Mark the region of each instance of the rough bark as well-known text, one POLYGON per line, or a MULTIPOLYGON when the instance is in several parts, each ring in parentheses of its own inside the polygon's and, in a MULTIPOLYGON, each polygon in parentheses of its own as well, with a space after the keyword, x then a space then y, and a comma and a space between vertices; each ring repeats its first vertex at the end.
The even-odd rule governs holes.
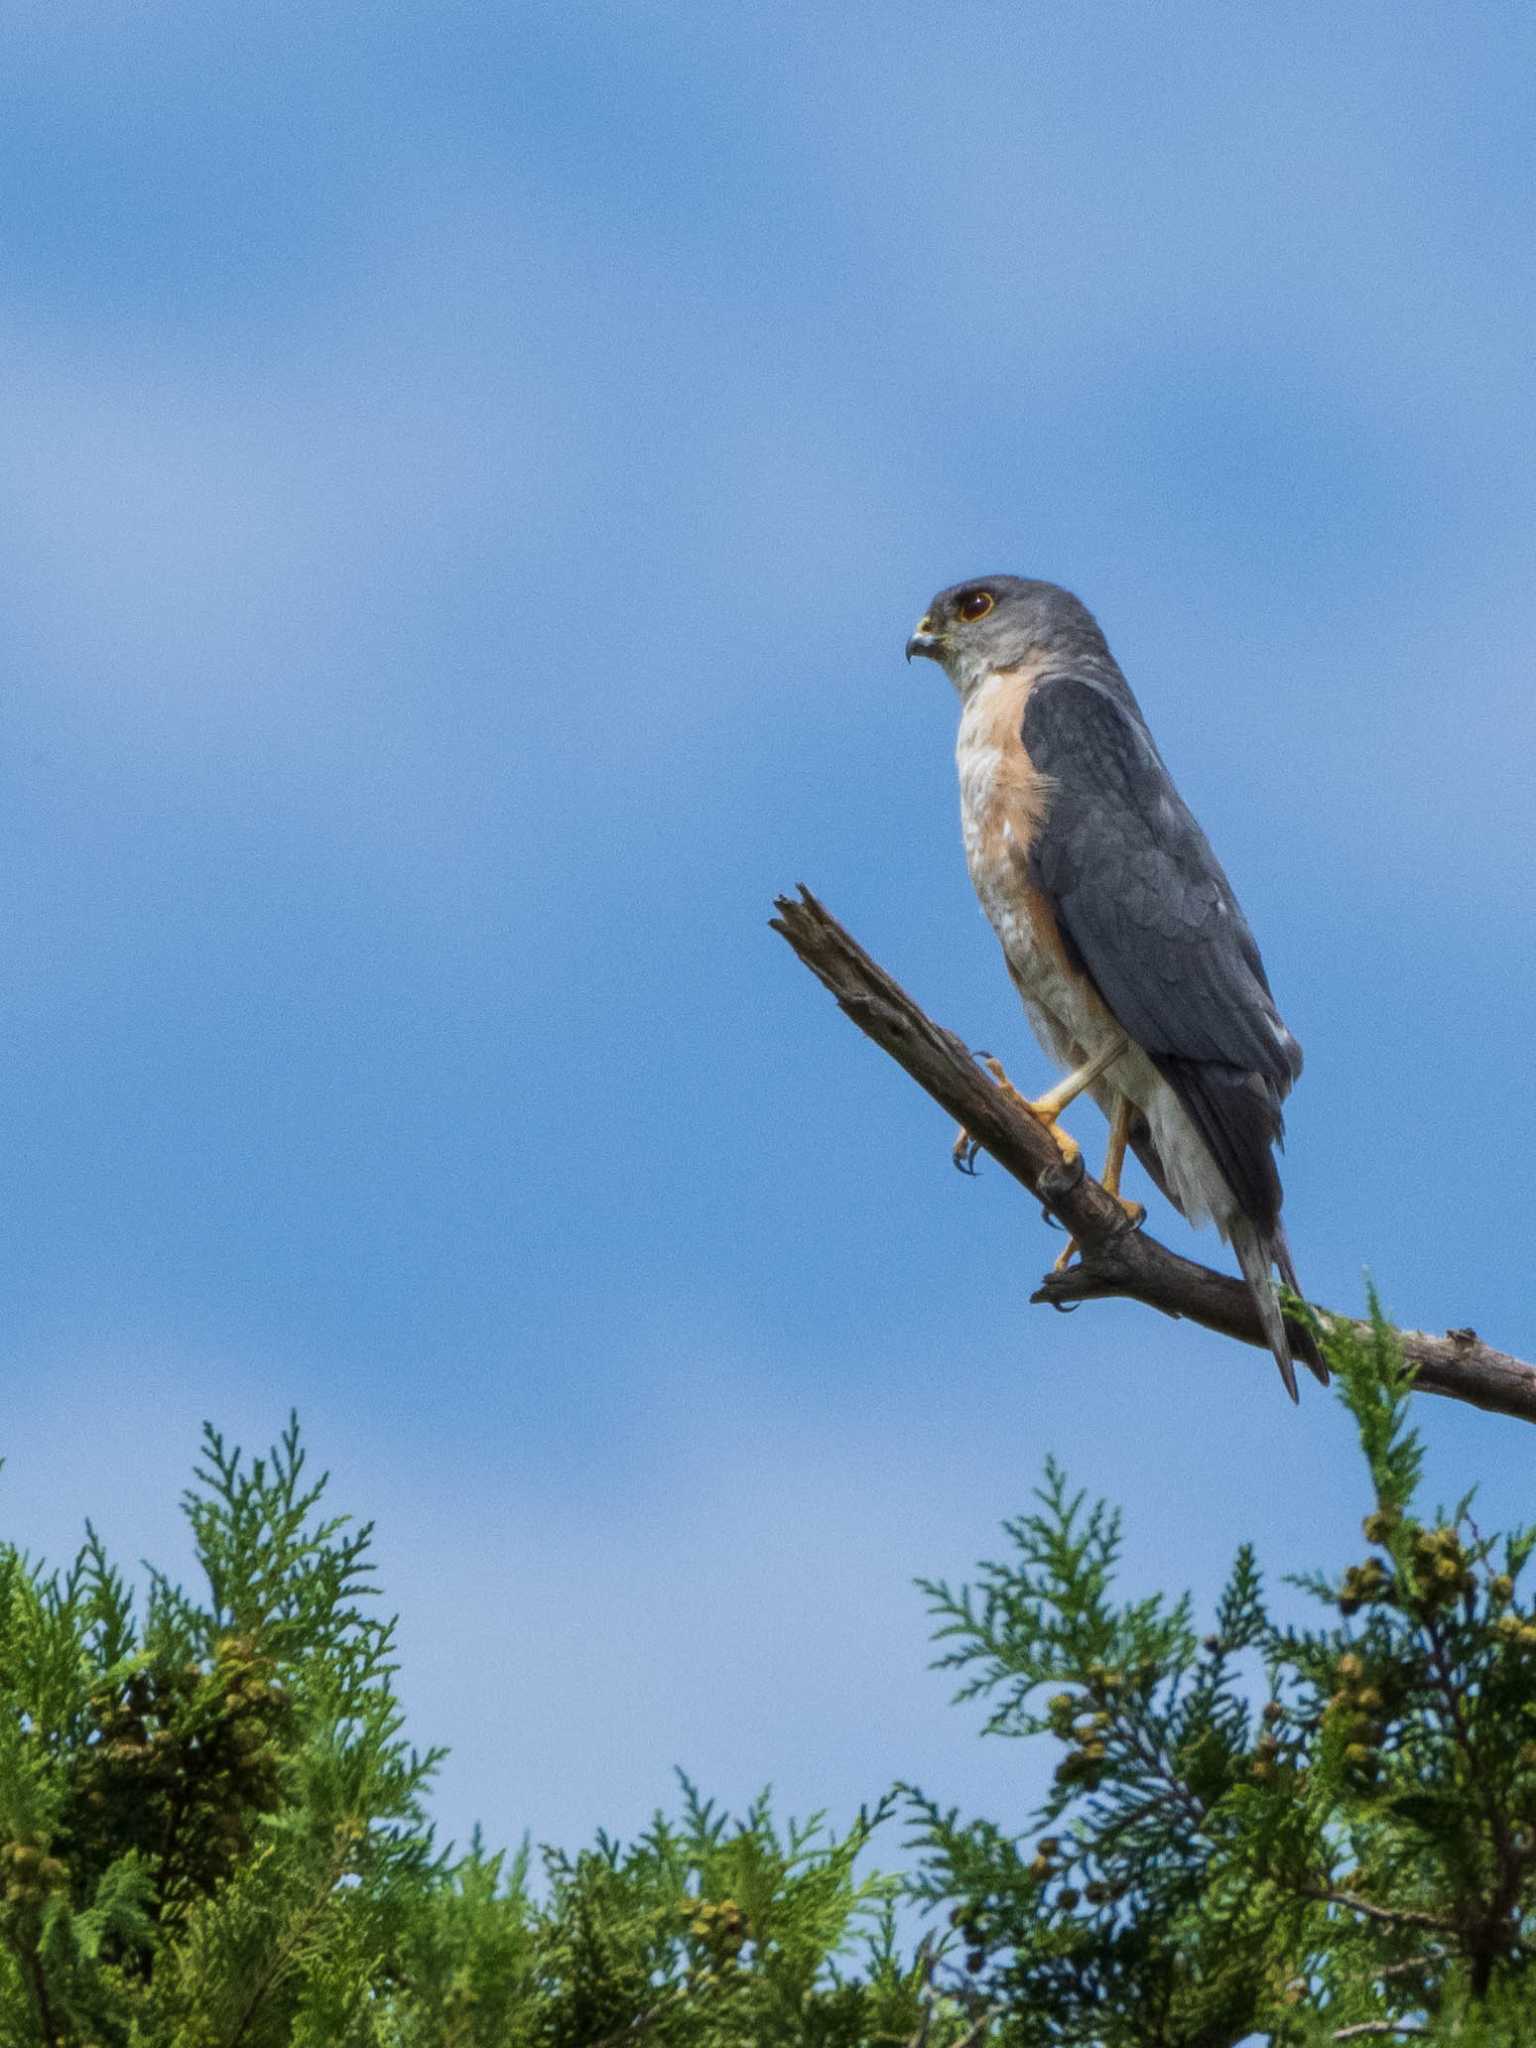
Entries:
MULTIPOLYGON (((1068 1168, 1044 1127, 1012 1102, 959 1037, 933 1022, 803 885, 797 898, 778 897, 773 924, 859 1028, 889 1055, 1069 1230, 1080 1246, 1080 1260, 1063 1272, 1048 1272, 1030 1301, 1065 1308, 1087 1300, 1117 1297, 1138 1300, 1173 1317, 1184 1317, 1262 1350, 1265 1344, 1254 1303, 1243 1281, 1185 1259, 1128 1222, 1117 1201, 1077 1162, 1068 1168)), ((1468 1327, 1437 1336, 1407 1329, 1400 1333, 1405 1355, 1415 1368, 1417 1389, 1536 1422, 1536 1367, 1489 1347, 1468 1327)), ((1319 1308, 1328 1322, 1350 1321, 1319 1308)))

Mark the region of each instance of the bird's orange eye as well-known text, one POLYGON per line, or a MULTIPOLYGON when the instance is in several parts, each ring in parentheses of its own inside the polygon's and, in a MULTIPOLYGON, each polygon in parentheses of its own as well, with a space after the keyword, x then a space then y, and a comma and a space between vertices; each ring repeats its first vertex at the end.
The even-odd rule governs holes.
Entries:
POLYGON ((995 601, 991 593, 984 590, 978 590, 967 594, 960 602, 959 609, 961 617, 968 622, 974 622, 986 616, 994 607, 995 601))

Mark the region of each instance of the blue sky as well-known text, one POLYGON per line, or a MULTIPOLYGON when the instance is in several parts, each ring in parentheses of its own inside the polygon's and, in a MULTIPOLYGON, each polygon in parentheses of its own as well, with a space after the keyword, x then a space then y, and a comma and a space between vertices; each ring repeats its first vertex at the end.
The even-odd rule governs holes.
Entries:
MULTIPOLYGON (((967 1808, 1022 1815, 1045 1761, 981 1741, 933 1672, 915 1574, 962 1576, 1024 1502, 1047 1450, 1128 1511, 1128 1582, 1213 1589, 1244 1537, 1278 1570, 1353 1556, 1361 1493, 1342 1412, 1317 1396, 1292 1413, 1265 1358, 1117 1304, 1059 1319, 1024 1303, 1060 1243, 997 1171, 959 1180, 940 1113, 853 1033, 765 925, 774 892, 806 880, 931 1010, 1026 1078, 1040 1066, 962 869, 947 684, 900 649, 935 587, 993 568, 1062 579, 1094 606, 1246 905, 1308 1065, 1290 1117, 1289 1219, 1302 1279, 1321 1301, 1356 1307, 1368 1267, 1399 1317, 1536 1353, 1528 1221, 1535 487, 1528 9, 1127 6, 265 5, 50 0, 11 11, 0 174, 9 195, 0 299, 4 697, 4 1528, 63 1557, 88 1513, 125 1557, 185 1558, 175 1507, 204 1418, 261 1447, 296 1405, 341 1504, 375 1518, 415 1736, 451 1745, 436 1807, 446 1833, 564 1841, 641 1824, 681 1765, 731 1803, 771 1779, 786 1807, 846 1812, 900 1774, 967 1808)), ((1480 1484, 1488 1522, 1530 1512, 1529 1438, 1515 1423, 1425 1401, 1434 1485, 1480 1484)))

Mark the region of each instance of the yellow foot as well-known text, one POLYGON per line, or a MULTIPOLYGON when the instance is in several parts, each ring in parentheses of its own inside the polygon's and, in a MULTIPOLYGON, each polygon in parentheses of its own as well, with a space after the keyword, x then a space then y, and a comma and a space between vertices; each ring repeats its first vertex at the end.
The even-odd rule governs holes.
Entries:
MULTIPOLYGON (((1009 1079, 1000 1061, 989 1055, 980 1055, 983 1064, 993 1076, 1001 1091, 1018 1107, 1044 1126, 1055 1141, 1064 1164, 1071 1165, 1081 1158, 1081 1146, 1056 1120, 1065 1104, 1061 1099, 1061 1089, 1052 1091, 1035 1102, 1025 1098, 1009 1079)), ((960 1171, 974 1175, 976 1158, 980 1149, 979 1144, 963 1126, 958 1132, 952 1148, 952 1161, 960 1171)))
POLYGON ((952 1148, 952 1162, 959 1171, 974 1177, 976 1173, 975 1161, 980 1150, 978 1143, 962 1125, 957 1131, 952 1148))
POLYGON ((1025 1098, 1009 1079, 1000 1062, 990 1056, 985 1056, 984 1063, 1006 1096, 1017 1106, 1043 1125, 1054 1139, 1065 1163, 1069 1165, 1081 1158, 1081 1146, 1057 1122, 1060 1111, 1066 1105, 1059 1099, 1060 1091, 1053 1091, 1034 1101, 1025 1098))
MULTIPOLYGON (((1143 1204, 1120 1196, 1116 1193, 1115 1198, 1126 1215, 1128 1228, 1139 1228, 1145 1220, 1147 1212, 1143 1204)), ((1077 1238, 1072 1238, 1053 1264, 1052 1271, 1064 1272, 1080 1254, 1081 1246, 1077 1238)))

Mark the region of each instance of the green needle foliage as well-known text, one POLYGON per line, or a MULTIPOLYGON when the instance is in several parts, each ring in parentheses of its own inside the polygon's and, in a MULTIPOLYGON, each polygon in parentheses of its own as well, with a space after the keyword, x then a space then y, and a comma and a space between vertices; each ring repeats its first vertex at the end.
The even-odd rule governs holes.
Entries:
POLYGON ((1418 1501, 1422 1449, 1406 1418, 1410 1386, 1393 1334, 1374 1307, 1369 1342, 1345 1332, 1323 1339, 1364 1452, 1374 1499, 1362 1525, 1367 1554, 1340 1577, 1293 1580, 1325 1610, 1316 1630, 1277 1626, 1269 1617, 1254 1555, 1240 1550, 1208 1633, 1196 1626, 1188 1599, 1114 1600, 1121 1523, 1049 1464, 1033 1511, 1006 1526, 1012 1553, 964 1590, 925 1585, 947 1647, 940 1663, 965 1675, 960 1698, 990 1703, 989 1733, 1049 1739, 1060 1749, 1050 1792, 1023 1837, 959 1817, 912 1793, 924 1861, 917 1892, 948 1912, 969 1984, 988 1993, 999 2014, 991 2039, 1007 2048, 1230 2048, 1252 2039, 1301 2048, 1341 2040, 1416 2040, 1501 2048, 1536 2042, 1536 1614, 1519 1589, 1536 1530, 1484 1537, 1470 1518, 1471 1498, 1427 1517, 1418 1501))
MULTIPOLYGON (((368 1529, 323 1512, 324 1478, 310 1482, 296 1424, 268 1456, 248 1463, 210 1429, 185 1507, 205 1588, 195 1597, 152 1573, 143 1615, 93 1530, 67 1572, 50 1572, 0 1545, 0 2048, 598 2048, 598 2044, 816 2044, 839 2048, 908 2041, 929 2013, 924 1958, 900 1953, 892 1921, 899 1882, 854 1868, 890 1797, 840 1835, 818 1819, 781 1829, 764 1798, 733 1822, 684 1785, 680 1812, 626 1848, 605 1839, 573 1858, 548 1850, 536 1881, 527 1856, 438 1853, 423 1806, 440 1753, 409 1748, 395 1691, 394 1625, 376 1612, 368 1529)), ((952 2048, 969 2026, 965 1998, 936 2001, 926 2041, 952 2048)))
POLYGON ((1370 2039, 1509 2048, 1536 2041, 1536 1611, 1521 1585, 1536 1533, 1484 1537, 1469 1508, 1425 1514, 1401 1353, 1378 1315, 1369 1338, 1324 1336, 1370 1477, 1361 1559, 1340 1575, 1292 1582, 1318 1605, 1313 1630, 1273 1621, 1254 1556, 1241 1550, 1209 1625, 1185 1598, 1116 1599, 1121 1525, 1049 1464, 1031 1510, 1007 1526, 1009 1553, 962 1590, 928 1584, 942 1655, 994 1733, 1042 1744, 1055 1774, 1029 1825, 965 1821, 907 1788, 920 1867, 906 1880, 869 1872, 864 1857, 902 1790, 860 1812, 848 1830, 778 1821, 766 1796, 732 1819, 683 1782, 676 1810, 626 1845, 603 1837, 577 1854, 438 1850, 424 1810, 439 1753, 409 1747, 397 1695, 393 1623, 378 1615, 366 1528, 327 1513, 293 1424, 269 1456, 248 1462, 210 1429, 185 1507, 204 1584, 195 1595, 151 1574, 142 1611, 93 1530, 63 1573, 0 1545, 0 2048, 917 2048, 1303 2048, 1370 2039), (920 1907, 936 1926, 916 1947, 905 1933, 920 1907))

